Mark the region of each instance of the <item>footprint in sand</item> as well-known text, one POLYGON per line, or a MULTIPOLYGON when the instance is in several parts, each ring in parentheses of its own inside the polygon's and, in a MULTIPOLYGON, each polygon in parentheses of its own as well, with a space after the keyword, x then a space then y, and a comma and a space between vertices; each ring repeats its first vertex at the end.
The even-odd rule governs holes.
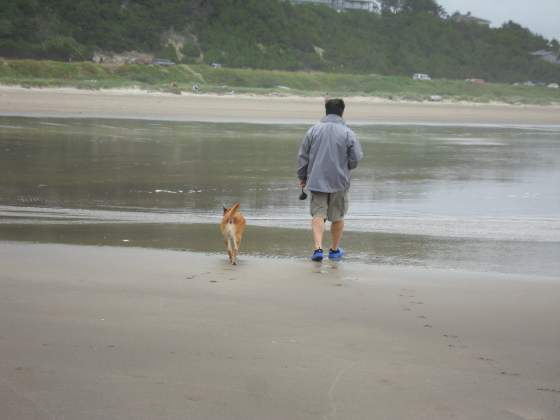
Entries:
POLYGON ((547 392, 560 394, 560 390, 550 388, 540 387, 536 389, 538 390, 536 391, 547 392))
POLYGON ((464 345, 460 339, 457 335, 447 334, 443 334, 443 337, 448 338, 446 339, 454 340, 454 343, 447 344, 450 349, 451 348, 464 349, 468 347, 469 346, 464 345))
POLYGON ((195 278, 199 276, 202 276, 211 274, 211 272, 202 272, 204 273, 195 274, 191 274, 185 277, 185 278, 190 280, 195 278))
MULTIPOLYGON (((511 372, 506 370, 502 370, 499 366, 499 363, 494 360, 494 359, 482 356, 480 356, 476 359, 486 362, 488 366, 494 369, 499 372, 500 375, 504 376, 517 377, 521 376, 521 374, 516 372, 511 372)), ((537 390, 544 391, 551 391, 548 389, 541 388, 541 389, 537 388, 537 390)))
POLYGON ((424 303, 420 301, 409 301, 409 304, 416 305, 423 305, 424 303))
POLYGON ((505 371, 501 371, 500 374, 506 376, 510 376, 517 377, 521 375, 518 373, 511 372, 505 371))
POLYGON ((422 319, 426 319, 428 318, 424 315, 420 315, 418 316, 417 317, 417 318, 422 319))

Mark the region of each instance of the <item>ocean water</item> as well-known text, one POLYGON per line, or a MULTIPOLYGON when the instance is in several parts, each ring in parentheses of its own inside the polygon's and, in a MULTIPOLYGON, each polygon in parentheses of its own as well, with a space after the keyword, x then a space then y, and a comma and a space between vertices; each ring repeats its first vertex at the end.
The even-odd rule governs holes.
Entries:
MULTIPOLYGON (((309 229, 308 202, 298 201, 299 191, 295 175, 297 150, 308 126, 280 125, 190 123, 114 120, 35 119, 0 117, 0 240, 13 240, 170 248, 223 254, 223 245, 217 227, 223 206, 239 201, 250 225, 241 252, 276 257, 306 258, 312 246, 309 229)), ((479 127, 362 125, 354 127, 366 156, 354 173, 344 243, 351 261, 524 274, 540 274, 560 278, 560 127, 479 127)))

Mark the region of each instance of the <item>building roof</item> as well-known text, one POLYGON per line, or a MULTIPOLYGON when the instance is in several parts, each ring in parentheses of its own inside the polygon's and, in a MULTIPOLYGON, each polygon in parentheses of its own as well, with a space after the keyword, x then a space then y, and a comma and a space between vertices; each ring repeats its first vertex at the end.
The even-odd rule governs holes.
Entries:
POLYGON ((553 51, 542 50, 538 50, 530 53, 532 55, 541 58, 541 59, 554 64, 560 64, 560 55, 553 51))
POLYGON ((336 10, 343 10, 354 9, 372 11, 376 11, 378 8, 376 0, 289 0, 293 3, 309 3, 320 4, 328 6, 336 10))
POLYGON ((470 14, 470 12, 464 15, 463 14, 457 13, 451 16, 451 20, 452 19, 457 22, 470 23, 474 23, 486 26, 489 26, 491 22, 490 21, 485 19, 479 18, 470 14))

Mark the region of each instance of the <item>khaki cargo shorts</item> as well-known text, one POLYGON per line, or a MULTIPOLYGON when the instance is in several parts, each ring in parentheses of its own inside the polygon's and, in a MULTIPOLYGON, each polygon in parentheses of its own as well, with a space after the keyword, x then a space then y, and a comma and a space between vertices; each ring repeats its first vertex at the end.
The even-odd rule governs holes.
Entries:
POLYGON ((315 192, 311 191, 310 212, 312 217, 321 217, 331 222, 336 222, 343 219, 348 210, 348 195, 347 191, 342 191, 333 193, 315 192))

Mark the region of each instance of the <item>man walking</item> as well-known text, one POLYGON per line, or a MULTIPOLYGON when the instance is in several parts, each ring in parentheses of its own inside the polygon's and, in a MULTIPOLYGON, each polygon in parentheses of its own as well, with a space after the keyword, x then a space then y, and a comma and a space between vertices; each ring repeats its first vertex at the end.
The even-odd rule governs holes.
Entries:
POLYGON ((340 246, 344 225, 344 217, 348 209, 348 200, 347 193, 350 186, 350 171, 356 168, 363 155, 362 148, 353 131, 347 127, 342 117, 345 107, 344 101, 340 99, 330 99, 325 102, 326 116, 308 131, 299 150, 298 161, 298 177, 302 188, 306 187, 311 193, 310 211, 312 218, 312 227, 315 250, 311 258, 314 261, 322 261, 324 256, 322 246, 323 234, 326 220, 331 221, 331 230, 332 242, 328 257, 333 260, 340 260, 345 253, 340 246))

